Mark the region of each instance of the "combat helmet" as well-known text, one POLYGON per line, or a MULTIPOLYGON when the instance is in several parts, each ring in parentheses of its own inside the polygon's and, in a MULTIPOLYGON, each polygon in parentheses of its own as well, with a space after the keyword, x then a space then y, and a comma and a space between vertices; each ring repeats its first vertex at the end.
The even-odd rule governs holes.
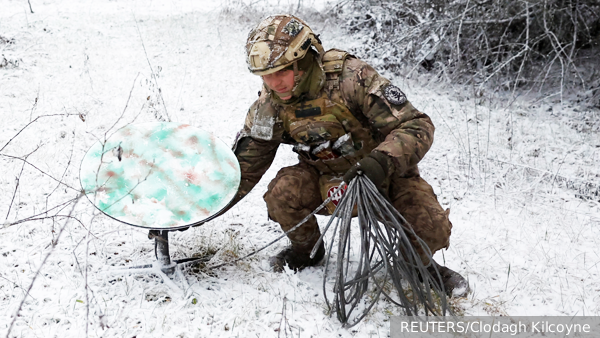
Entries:
POLYGON ((249 33, 246 46, 248 68, 254 75, 265 75, 273 73, 292 65, 297 73, 296 61, 301 60, 307 53, 312 45, 315 49, 320 57, 324 52, 323 48, 319 39, 305 22, 294 16, 285 14, 270 16, 265 19, 254 29, 249 33))

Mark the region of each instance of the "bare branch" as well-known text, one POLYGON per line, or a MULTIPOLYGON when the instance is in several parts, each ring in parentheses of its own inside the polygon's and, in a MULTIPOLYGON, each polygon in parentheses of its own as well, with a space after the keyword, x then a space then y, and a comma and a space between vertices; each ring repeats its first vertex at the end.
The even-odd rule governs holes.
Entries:
POLYGON ((348 29, 354 34, 358 32, 367 33, 366 45, 356 52, 367 58, 380 59, 383 53, 384 68, 406 77, 417 71, 422 74, 431 72, 430 79, 437 79, 444 75, 451 82, 458 80, 462 84, 479 84, 479 94, 483 88, 511 91, 514 96, 518 87, 530 92, 536 89, 552 90, 560 86, 562 91, 569 90, 585 89, 590 80, 580 70, 579 62, 586 55, 599 54, 600 46, 594 45, 598 15, 597 0, 551 0, 537 1, 523 0, 512 2, 509 7, 507 2, 469 0, 465 1, 401 2, 392 2, 384 0, 372 0, 367 2, 355 1, 337 8, 341 18, 346 20, 348 29), (430 39, 433 33, 440 37, 439 41, 430 39), (553 72, 560 76, 544 76, 553 72), (593 50, 582 53, 583 48, 593 50))
MULTIPOLYGON (((137 79, 138 78, 140 73, 138 73, 135 78, 134 80, 131 88, 124 108, 121 114, 118 118, 109 129, 105 132, 104 137, 104 141, 106 141, 110 136, 107 137, 107 135, 118 123, 123 117, 128 107, 137 79)), ((121 129, 118 129, 114 132, 116 132, 121 129)))
POLYGON ((8 144, 12 141, 22 132, 28 127, 37 121, 38 119, 46 117, 61 116, 78 116, 78 114, 50 114, 46 115, 41 115, 37 117, 33 120, 28 123, 16 134, 1 148, 0 147, 0 152, 5 149, 8 144))
MULTIPOLYGON (((23 171, 24 170, 25 162, 23 162, 21 169, 18 176, 16 178, 16 183, 15 190, 12 196, 11 202, 10 202, 5 220, 7 220, 10 214, 11 209, 18 190, 19 189, 20 181, 23 171)), ((38 150, 41 146, 39 146, 31 152, 25 156, 25 160, 32 154, 38 150)))
POLYGON ((30 216, 26 218, 10 223, 9 226, 18 224, 32 220, 37 219, 49 218, 48 216, 40 217, 41 216, 47 214, 48 212, 53 210, 59 208, 58 212, 62 211, 65 208, 71 203, 77 200, 79 198, 77 197, 72 199, 71 199, 51 208, 44 211, 38 214, 30 216))
POLYGON ((134 15, 135 24, 136 22, 136 27, 146 58, 147 61, 151 71, 151 77, 154 81, 156 85, 158 90, 158 94, 162 102, 162 103, 166 117, 168 122, 171 122, 171 118, 168 114, 167 108, 163 98, 161 88, 158 83, 157 76, 153 68, 148 56, 142 36, 140 31, 138 22, 135 18, 135 16, 134 15))
POLYGON ((63 185, 68 188, 75 191, 79 191, 80 189, 75 188, 69 185, 62 181, 57 179, 51 175, 40 169, 36 166, 30 162, 23 158, 15 156, 3 154, 0 154, 0 156, 4 156, 5 157, 22 161, 26 164, 27 164, 37 170, 44 175, 48 176, 50 178, 60 184, 63 185))
MULTIPOLYGON (((52 247, 45 256, 39 267, 35 273, 26 291, 26 294, 21 301, 15 313, 8 329, 5 337, 9 338, 13 327, 17 319, 25 301, 42 269, 50 256, 53 252, 60 239, 61 235, 66 227, 69 223, 69 219, 68 217, 64 224, 60 229, 55 240, 52 241, 52 247)), ((84 194, 80 194, 77 198, 70 211, 68 215, 70 217, 74 210, 77 203, 84 194)))

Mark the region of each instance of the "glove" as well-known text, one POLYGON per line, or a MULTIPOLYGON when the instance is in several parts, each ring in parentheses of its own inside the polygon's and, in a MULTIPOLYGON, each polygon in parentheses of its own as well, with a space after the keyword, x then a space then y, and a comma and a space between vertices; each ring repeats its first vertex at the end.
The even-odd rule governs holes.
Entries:
POLYGON ((391 165, 391 158, 383 153, 378 151, 372 152, 366 157, 361 160, 347 171, 343 178, 344 181, 348 183, 357 176, 360 171, 372 181, 379 191, 383 191, 383 184, 390 173, 388 172, 391 165))

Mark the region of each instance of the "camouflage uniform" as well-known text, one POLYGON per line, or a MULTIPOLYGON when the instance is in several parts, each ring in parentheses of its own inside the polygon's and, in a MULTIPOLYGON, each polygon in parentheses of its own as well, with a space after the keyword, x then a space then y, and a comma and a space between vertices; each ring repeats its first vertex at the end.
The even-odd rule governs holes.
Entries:
MULTIPOLYGON (((299 155, 299 163, 280 170, 264 195, 270 218, 279 223, 284 231, 294 226, 324 201, 322 190, 323 178, 335 176, 341 177, 351 167, 374 150, 385 154, 392 158, 391 177, 384 182, 390 201, 412 226, 418 236, 426 242, 432 252, 448 247, 452 225, 448 218, 449 211, 441 207, 430 185, 420 177, 417 165, 432 145, 434 128, 430 118, 413 107, 400 90, 380 75, 368 64, 342 51, 333 49, 323 55, 324 86, 314 97, 304 97, 289 105, 274 99, 271 91, 263 87, 256 102, 249 109, 244 126, 237 139, 234 151, 241 167, 242 181, 234 203, 238 201, 252 189, 270 166, 281 143, 292 144, 299 155), (348 133, 350 137, 350 151, 342 147, 332 151, 330 146, 348 133), (326 151, 315 155, 317 146, 328 142, 326 151)), ((320 235, 316 217, 312 218, 301 227, 289 235, 293 251, 308 254, 320 235)))

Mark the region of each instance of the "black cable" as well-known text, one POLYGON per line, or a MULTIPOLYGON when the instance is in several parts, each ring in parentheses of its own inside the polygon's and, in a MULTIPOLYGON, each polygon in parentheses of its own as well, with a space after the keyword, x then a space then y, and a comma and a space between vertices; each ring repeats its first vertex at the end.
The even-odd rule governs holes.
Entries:
POLYGON ((332 237, 338 236, 338 249, 334 267, 333 243, 327 252, 323 282, 323 292, 330 311, 334 311, 340 321, 347 327, 354 326, 362 320, 382 297, 399 306, 406 316, 439 316, 454 315, 448 303, 439 272, 435 264, 424 265, 414 245, 418 245, 429 259, 429 263, 433 261, 431 253, 425 242, 417 236, 410 225, 386 198, 382 196, 372 182, 362 175, 358 175, 349 185, 340 202, 326 226, 316 246, 316 249, 334 222, 332 237), (326 287, 327 279, 332 271, 335 278, 333 292, 328 292, 326 287), (358 215, 358 229, 352 229, 351 221, 355 209, 358 215), (360 243, 351 244, 351 233, 359 230, 360 243), (352 255, 354 249, 358 249, 358 257, 352 255), (434 270, 435 278, 429 271, 432 266, 434 270), (370 297, 365 297, 365 292, 369 292, 370 297), (331 301, 330 293, 334 293, 331 301))

